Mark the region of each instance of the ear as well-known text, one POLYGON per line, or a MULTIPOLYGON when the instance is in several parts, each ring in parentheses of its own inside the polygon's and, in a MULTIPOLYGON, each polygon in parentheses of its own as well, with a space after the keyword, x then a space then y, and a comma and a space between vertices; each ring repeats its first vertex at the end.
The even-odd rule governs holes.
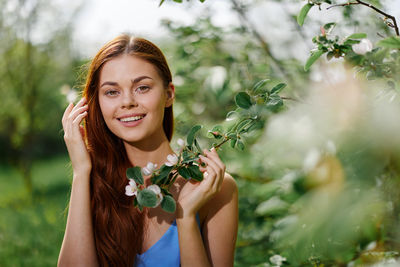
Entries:
POLYGON ((169 107, 173 104, 175 97, 175 88, 171 81, 166 89, 166 100, 165 107, 169 107))

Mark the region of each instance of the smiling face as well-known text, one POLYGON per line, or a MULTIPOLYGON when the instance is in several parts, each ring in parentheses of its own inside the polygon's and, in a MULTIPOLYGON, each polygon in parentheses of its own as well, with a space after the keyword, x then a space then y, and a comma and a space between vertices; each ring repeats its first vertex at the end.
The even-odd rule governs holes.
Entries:
POLYGON ((133 143, 151 140, 165 136, 163 128, 164 109, 172 105, 174 98, 174 88, 171 83, 165 88, 164 83, 155 66, 148 62, 138 57, 125 54, 113 59, 105 63, 100 73, 98 96, 100 108, 105 122, 111 132, 126 142, 133 143))

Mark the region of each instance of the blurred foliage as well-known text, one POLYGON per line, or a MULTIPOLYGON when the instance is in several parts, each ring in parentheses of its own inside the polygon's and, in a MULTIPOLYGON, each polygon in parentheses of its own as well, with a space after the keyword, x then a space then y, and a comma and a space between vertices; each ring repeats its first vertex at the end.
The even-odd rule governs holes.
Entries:
POLYGON ((0 108, 0 145, 6 153, 2 153, 0 157, 1 162, 11 164, 19 169, 25 182, 28 192, 32 192, 31 167, 34 158, 54 155, 65 151, 61 139, 61 126, 60 119, 65 101, 60 92, 60 87, 64 84, 73 84, 78 61, 74 59, 70 44, 71 34, 71 18, 64 18, 66 15, 46 1, 0 1, 0 26, 1 30, 0 47, 0 54, 2 59, 0 63, 0 92, 2 96, 0 108), (40 41, 35 39, 39 33, 41 36, 40 41), (45 25, 47 32, 41 32, 45 25))

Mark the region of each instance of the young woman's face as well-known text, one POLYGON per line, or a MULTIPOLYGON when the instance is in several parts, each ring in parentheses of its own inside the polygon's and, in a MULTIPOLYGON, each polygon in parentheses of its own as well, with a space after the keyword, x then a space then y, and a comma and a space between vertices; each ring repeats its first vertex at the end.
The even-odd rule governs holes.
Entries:
POLYGON ((111 131, 120 138, 129 143, 136 142, 150 138, 158 138, 160 134, 164 134, 162 125, 164 114, 164 108, 172 105, 174 98, 174 89, 171 83, 166 89, 163 82, 154 65, 144 60, 134 56, 128 55, 121 55, 105 63, 100 73, 99 89, 98 93, 100 108, 106 124, 111 131))

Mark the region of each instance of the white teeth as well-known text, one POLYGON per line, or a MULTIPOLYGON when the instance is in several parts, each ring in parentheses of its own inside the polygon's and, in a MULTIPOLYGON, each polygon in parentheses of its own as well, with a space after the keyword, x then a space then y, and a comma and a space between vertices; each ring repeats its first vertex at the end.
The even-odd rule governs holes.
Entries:
POLYGON ((136 121, 143 118, 145 116, 143 115, 141 116, 135 116, 131 117, 121 118, 120 121, 125 122, 136 121))

